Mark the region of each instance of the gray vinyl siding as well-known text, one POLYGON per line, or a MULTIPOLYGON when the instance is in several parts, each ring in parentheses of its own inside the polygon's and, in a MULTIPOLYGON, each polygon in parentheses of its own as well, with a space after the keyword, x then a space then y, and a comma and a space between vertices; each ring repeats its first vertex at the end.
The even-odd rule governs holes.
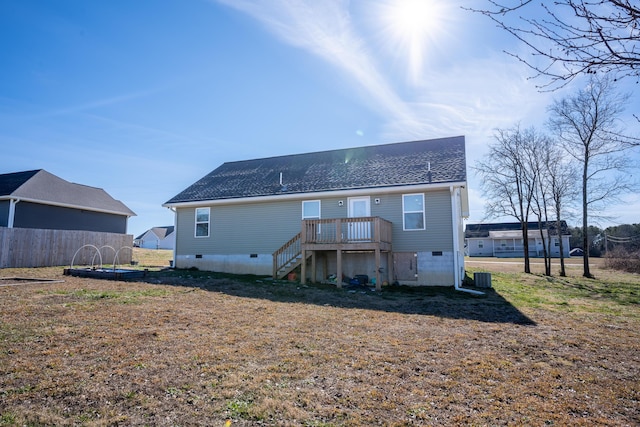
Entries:
MULTIPOLYGON (((392 222, 393 244, 393 251, 453 251, 451 198, 449 190, 425 192, 425 212, 426 230, 404 231, 403 226, 402 195, 407 193, 371 193, 371 216, 380 217, 392 222), (379 199, 379 204, 375 203, 375 199, 379 199)), ((323 219, 348 217, 348 203, 347 198, 322 199, 321 212, 323 219), (339 201, 343 201, 343 206, 339 207, 339 201)))
POLYGON ((14 227, 19 228, 30 228, 64 230, 78 230, 126 234, 127 224, 127 217, 124 215, 117 215, 85 210, 39 204, 22 201, 15 205, 14 227))
POLYGON ((467 250, 469 256, 486 256, 493 257, 493 240, 489 237, 484 238, 471 238, 467 239, 467 250), (483 247, 478 246, 481 241, 483 247))
POLYGON ((301 201, 288 201, 237 205, 216 205, 210 207, 210 237, 194 237, 195 217, 195 208, 181 208, 177 210, 177 227, 179 231, 177 235, 176 250, 178 254, 249 254, 253 253, 262 254, 272 253, 280 247, 299 232, 301 228, 301 201))
POLYGON ((393 222, 393 252, 448 251, 453 251, 452 224, 451 198, 449 190, 425 192, 425 230, 415 230, 407 231, 403 230, 402 196, 409 193, 384 195, 380 196, 380 205, 372 204, 372 216, 379 216, 393 222))
MULTIPOLYGON (((321 219, 342 218, 348 217, 348 197, 329 197, 320 199, 311 195, 294 200, 210 206, 210 237, 194 238, 195 216, 195 208, 177 208, 177 218, 176 255, 185 255, 205 254, 212 255, 239 254, 271 254, 293 237, 301 230, 302 209, 302 200, 321 200, 321 219)), ((425 192, 425 206, 426 230, 412 231, 403 231, 402 193, 371 193, 371 216, 378 216, 393 222, 393 251, 453 251, 451 200, 449 190, 425 192), (376 198, 380 199, 380 203, 375 203, 376 198)))
POLYGON ((8 222, 9 208, 10 202, 8 201, 0 201, 0 227, 6 227, 8 226, 8 222))

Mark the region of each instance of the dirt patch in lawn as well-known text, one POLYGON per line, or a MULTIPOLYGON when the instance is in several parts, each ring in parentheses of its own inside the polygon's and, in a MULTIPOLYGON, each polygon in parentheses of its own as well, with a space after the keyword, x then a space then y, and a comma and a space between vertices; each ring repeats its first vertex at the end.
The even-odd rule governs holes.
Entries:
MULTIPOLYGON (((65 283, 0 288, 0 425, 225 425, 296 425, 313 426, 380 425, 637 425, 640 421, 640 387, 638 383, 640 328, 640 312, 636 298, 640 284, 630 278, 615 282, 619 298, 578 282, 548 280, 539 276, 495 272, 492 289, 480 297, 447 289, 384 288, 381 293, 362 288, 338 290, 328 286, 278 282, 252 277, 236 278, 203 272, 168 271, 151 273, 145 281, 105 281, 64 276, 65 283)), ((38 277, 62 278, 62 269, 36 269, 38 277)), ((0 270, 0 277, 13 272, 0 270)))
POLYGON ((0 287, 5 286, 13 286, 29 284, 38 284, 51 283, 62 282, 62 280, 51 279, 35 278, 13 277, 0 277, 0 287))

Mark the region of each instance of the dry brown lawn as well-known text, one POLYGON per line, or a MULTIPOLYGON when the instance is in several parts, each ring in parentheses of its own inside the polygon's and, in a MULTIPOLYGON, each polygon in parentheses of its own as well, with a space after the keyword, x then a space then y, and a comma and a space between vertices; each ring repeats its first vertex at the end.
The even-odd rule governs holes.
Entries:
POLYGON ((595 282, 575 277, 550 279, 516 272, 499 272, 505 264, 469 264, 471 271, 493 271, 493 289, 480 297, 447 289, 384 288, 382 292, 272 281, 251 277, 230 277, 206 272, 151 272, 144 281, 120 282, 62 276, 62 268, 0 271, 0 352, 0 425, 176 425, 260 425, 296 426, 443 425, 589 425, 620 426, 640 424, 640 347, 640 277, 597 270, 595 282), (58 283, 18 283, 10 277, 34 277, 64 280, 58 283))

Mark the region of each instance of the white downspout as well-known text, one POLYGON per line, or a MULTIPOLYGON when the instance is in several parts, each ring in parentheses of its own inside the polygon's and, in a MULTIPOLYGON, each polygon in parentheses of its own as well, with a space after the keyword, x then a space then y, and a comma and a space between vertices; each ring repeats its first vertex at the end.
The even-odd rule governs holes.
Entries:
POLYGON ((459 267, 458 252, 459 248, 458 237, 458 212, 456 200, 455 200, 458 189, 450 186, 451 201, 452 221, 453 252, 454 270, 454 285, 455 289, 459 288, 460 279, 459 272, 459 267))
POLYGON ((484 295, 484 292, 464 288, 460 287, 461 280, 460 275, 460 263, 459 258, 460 254, 459 235, 459 223, 461 216, 460 209, 457 201, 459 197, 460 188, 451 186, 450 185, 452 218, 453 251, 454 271, 454 286, 455 290, 466 292, 476 295, 484 295))
POLYGON ((174 242, 172 267, 176 269, 176 265, 177 247, 178 238, 177 231, 178 233, 177 220, 177 209, 174 207, 168 207, 168 209, 172 211, 174 214, 174 242))
POLYGON ((10 199, 9 208, 8 219, 7 228, 13 228, 14 226, 15 214, 15 206, 19 201, 20 203, 20 199, 10 199))

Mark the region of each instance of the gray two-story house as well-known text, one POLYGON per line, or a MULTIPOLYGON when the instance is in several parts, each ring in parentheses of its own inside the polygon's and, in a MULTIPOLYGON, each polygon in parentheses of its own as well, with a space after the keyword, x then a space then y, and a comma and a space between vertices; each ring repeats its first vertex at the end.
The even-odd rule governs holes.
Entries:
POLYGON ((178 268, 189 268, 243 274, 270 275, 281 279, 296 270, 302 282, 334 280, 340 287, 343 278, 367 276, 379 288, 385 283, 458 286, 464 277, 463 218, 468 217, 468 204, 464 136, 361 147, 224 163, 163 204, 174 211, 176 236, 174 265, 178 268))
POLYGON ((104 189, 69 182, 42 169, 0 174, 0 227, 69 230, 83 230, 126 234, 128 219, 136 214, 123 203, 111 197, 104 189))
MULTIPOLYGON (((136 214, 123 203, 111 197, 104 189, 69 182, 42 169, 0 174, 0 268, 34 267, 64 265, 75 262, 79 264, 93 264, 98 253, 103 257, 114 257, 114 252, 124 247, 132 247, 132 236, 127 234, 128 219, 136 214)), ((131 249, 119 255, 119 262, 130 262, 132 255, 131 249)))

